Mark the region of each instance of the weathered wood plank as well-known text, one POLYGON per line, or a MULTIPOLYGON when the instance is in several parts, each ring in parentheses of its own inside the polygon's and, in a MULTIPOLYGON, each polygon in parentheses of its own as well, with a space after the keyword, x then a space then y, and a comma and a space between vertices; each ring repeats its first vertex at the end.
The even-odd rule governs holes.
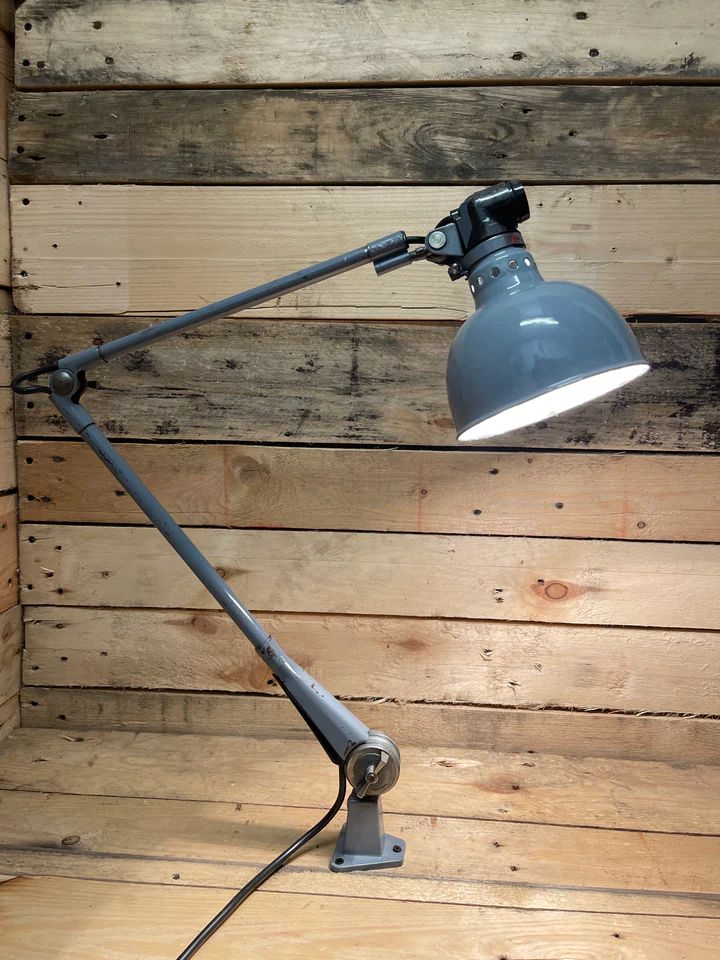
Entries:
MULTIPOLYGON (((659 763, 590 758, 577 759, 549 755, 505 754, 468 748, 406 746, 403 751, 403 773, 396 787, 383 797, 386 812, 451 817, 710 835, 720 833, 720 766, 670 766, 659 763)), ((317 807, 329 806, 337 791, 336 771, 317 742, 184 735, 180 736, 110 732, 73 735, 65 730, 19 728, 0 748, 1 789, 62 793, 255 803, 281 806, 306 804, 309 796, 317 807)))
MULTIPOLYGON (((121 452, 180 523, 192 526, 210 526, 586 537, 647 540, 720 541, 720 458, 699 456, 562 454, 430 450, 342 449, 220 444, 171 444, 123 443, 121 452)), ((147 523, 145 517, 130 498, 121 494, 110 474, 84 444, 49 441, 21 441, 18 451, 21 520, 29 522, 147 523)))
POLYGON ((6 387, 0 387, 0 491, 6 491, 14 489, 17 485, 15 447, 14 418, 14 409, 13 396, 10 389, 6 387))
POLYGON ((18 693, 16 693, 3 703, 0 703, 0 742, 16 729, 20 722, 20 702, 18 693))
MULTIPOLYGON (((405 839, 408 846, 408 871, 389 871, 378 886, 376 874, 333 875, 326 868, 340 826, 341 818, 287 870, 262 889, 284 892, 511 907, 720 917, 720 837, 697 837, 459 819, 390 815, 385 820, 386 830, 405 839), (462 850, 463 857, 448 854, 462 850)), ((0 798, 0 860, 5 870, 23 873, 189 886, 242 886, 291 835, 299 835, 313 818, 312 810, 230 803, 67 796, 5 791, 0 798), (71 851, 62 840, 74 837, 71 851)))
MULTIPOLYGON (((14 0, 1 0, 0 5, 0 29, 11 37, 14 33, 15 29, 15 4, 14 0)), ((12 58, 10 61, 10 67, 12 70, 12 58)))
POLYGON ((381 5, 335 3, 330 0, 293 0, 279 5, 271 0, 254 0, 237 5, 215 0, 189 4, 152 0, 134 4, 131 18, 121 0, 96 0, 78 5, 59 0, 26 0, 17 18, 18 86, 34 87, 173 86, 363 83, 455 81, 622 79, 716 79, 720 70, 718 21, 706 0, 691 0, 682 6, 641 0, 629 5, 619 0, 590 0, 579 7, 575 0, 542 0, 530 6, 520 0, 444 0, 440 27, 436 5, 417 0, 381 5))
MULTIPOLYGON (((291 656, 337 696, 534 707, 560 707, 714 715, 720 701, 720 634, 577 627, 398 618, 286 614, 260 616, 270 632, 281 640, 291 656)), ((25 683, 32 685, 280 693, 267 669, 224 614, 219 612, 26 607, 25 683)))
POLYGON ((677 87, 524 86, 519 87, 459 88, 446 87, 310 90, 167 90, 18 93, 11 104, 11 175, 14 183, 196 183, 204 185, 230 183, 466 183, 469 178, 492 181, 516 177, 547 182, 712 180, 720 178, 720 90, 713 87, 677 87))
MULTIPOLYGON (((496 751, 521 753, 536 752, 582 757, 592 756, 689 764, 720 764, 720 723, 713 720, 682 717, 637 716, 545 710, 541 711, 452 705, 355 701, 351 707, 371 728, 389 731, 400 743, 424 746, 483 747, 496 751)), ((23 691, 23 726, 60 727, 81 730, 118 730, 155 733, 191 733, 277 739, 312 740, 312 734, 289 702, 284 698, 179 692, 26 687, 23 691)))
MULTIPOLYGON (((604 956, 620 938, 625 960, 705 960, 720 948, 720 923, 710 918, 679 918, 496 908, 386 900, 261 892, 245 903, 241 922, 230 923, 203 948, 207 960, 220 960, 230 955, 276 960, 279 934, 278 917, 282 917, 282 952, 286 960, 314 960, 323 954, 341 960, 352 960, 369 951, 379 960, 402 956, 408 960, 433 960, 447 950, 451 931, 453 954, 475 960, 497 960, 499 950, 518 957, 564 960, 569 956, 604 956)), ((75 880, 44 877, 7 880, 3 892, 6 946, 15 960, 34 960, 38 955, 51 956, 58 944, 72 942, 73 960, 96 960, 102 950, 120 960, 140 955, 149 960, 164 960, 169 955, 176 955, 229 898, 226 890, 75 880)))
POLYGON ((0 289, 0 387, 9 386, 12 377, 11 368, 10 317, 6 315, 12 308, 12 299, 9 291, 0 289))
MULTIPOLYGON (((720 546, 683 544, 529 538, 279 531, 244 531, 197 528, 192 539, 252 609, 279 612, 332 613, 626 625, 716 629, 720 619, 720 546)), ((157 607, 215 609, 216 603, 154 528, 25 524, 21 527, 20 550, 24 582, 21 593, 25 602, 79 606, 157 607)))
MULTIPOLYGON (((194 308, 402 228, 423 234, 476 187, 214 187, 17 185, 12 190, 15 301, 22 312, 145 314, 194 308)), ((590 284, 626 313, 720 313, 720 297, 714 278, 720 268, 720 185, 647 185, 547 186, 530 189, 532 218, 523 232, 545 276, 590 284)), ((352 319, 462 319, 473 303, 464 283, 450 284, 443 270, 424 262, 377 281, 370 268, 343 275, 258 308, 254 315, 352 319)))
POLYGON ((18 562, 17 539, 18 535, 17 516, 17 496, 13 494, 0 495, 0 612, 7 610, 17 604, 18 592, 18 562))
MULTIPOLYGON (((229 440, 292 443, 321 443, 444 446, 455 444, 443 373, 455 329, 441 324, 280 323, 242 319, 221 321, 150 350, 140 350, 93 373, 101 389, 90 389, 84 400, 105 432, 123 438, 229 440)), ((548 422, 493 439, 494 447, 711 451, 720 449, 720 426, 715 358, 720 349, 720 324, 642 324, 634 328, 653 371, 623 390, 548 422)), ((70 317, 16 317, 16 369, 27 369, 76 349, 136 330, 148 320, 70 317)), ((16 403, 18 436, 69 436, 69 428, 42 397, 16 403)), ((472 509, 487 509, 487 503, 477 502, 472 509)))
POLYGON ((5 0, 0 5, 0 111, 2 122, 2 129, 0 129, 0 156, 7 161, 8 153, 8 101, 13 91, 14 73, 14 55, 12 38, 8 34, 4 22, 6 18, 6 12, 3 8, 9 5, 5 0))
MULTIPOLYGON (((10 213, 8 195, 8 186, 7 163, 6 159, 0 159, 0 286, 5 287, 10 287, 12 282, 11 277, 11 242, 10 213)), ((4 107, 0 111, 0 124, 4 118, 4 107)))
POLYGON ((20 605, 16 605, 0 614, 0 703, 4 703, 12 697, 17 695, 20 688, 20 669, 23 638, 22 632, 23 626, 20 605))

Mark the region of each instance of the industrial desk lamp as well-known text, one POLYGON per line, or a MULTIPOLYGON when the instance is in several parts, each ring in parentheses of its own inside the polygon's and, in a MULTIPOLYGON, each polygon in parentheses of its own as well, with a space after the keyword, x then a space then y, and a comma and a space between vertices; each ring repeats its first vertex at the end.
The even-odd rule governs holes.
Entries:
POLYGON ((572 283, 543 280, 517 229, 530 216, 526 195, 520 182, 506 182, 472 194, 423 238, 396 232, 339 256, 112 341, 65 356, 54 363, 17 376, 12 385, 17 394, 46 393, 67 422, 91 448, 249 640, 339 770, 340 791, 332 811, 242 889, 180 956, 187 960, 244 899, 330 821, 344 801, 347 779, 352 787, 347 818, 329 865, 336 872, 401 866, 406 848, 402 839, 384 833, 380 796, 393 788, 401 772, 398 745, 387 735, 369 728, 297 664, 263 628, 102 433, 80 402, 86 387, 86 371, 117 356, 214 319, 224 317, 368 263, 381 275, 421 260, 448 266, 451 281, 466 277, 477 308, 460 329, 450 350, 447 372, 449 402, 459 441, 479 441, 551 417, 624 385, 649 369, 624 318, 596 292, 572 283), (47 387, 36 382, 42 374, 50 374, 47 387))

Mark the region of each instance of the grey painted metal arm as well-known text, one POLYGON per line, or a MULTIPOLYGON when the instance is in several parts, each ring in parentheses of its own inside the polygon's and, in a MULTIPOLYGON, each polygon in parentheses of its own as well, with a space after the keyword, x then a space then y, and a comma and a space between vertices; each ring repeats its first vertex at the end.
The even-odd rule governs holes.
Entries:
MULTIPOLYGON (((71 426, 93 450, 121 485, 250 641, 284 690, 317 735, 335 762, 342 762, 355 746, 366 741, 369 733, 367 726, 287 655, 276 640, 260 625, 212 565, 99 429, 88 412, 69 397, 54 389, 50 400, 71 426)), ((63 370, 53 375, 62 390, 63 370)))
POLYGON ((373 732, 286 654, 276 640, 260 625, 211 564, 100 430, 80 401, 85 385, 84 373, 88 368, 186 329, 231 314, 372 261, 378 273, 425 257, 425 248, 408 252, 409 241, 404 233, 398 232, 339 256, 225 299, 101 345, 77 352, 60 359, 50 377, 50 400, 65 419, 92 449, 158 530, 250 641, 335 763, 344 765, 354 787, 360 784, 365 792, 378 794, 393 786, 399 771, 399 755, 393 741, 373 732), (377 773, 379 761, 386 766, 383 777, 377 773))
POLYGON ((171 318, 104 344, 71 354, 59 361, 59 367, 75 371, 85 370, 127 352, 150 344, 186 329, 198 326, 211 320, 225 317, 345 272, 367 263, 374 263, 378 274, 427 256, 424 247, 412 252, 408 251, 408 239, 404 232, 399 231, 348 252, 176 317, 171 318))

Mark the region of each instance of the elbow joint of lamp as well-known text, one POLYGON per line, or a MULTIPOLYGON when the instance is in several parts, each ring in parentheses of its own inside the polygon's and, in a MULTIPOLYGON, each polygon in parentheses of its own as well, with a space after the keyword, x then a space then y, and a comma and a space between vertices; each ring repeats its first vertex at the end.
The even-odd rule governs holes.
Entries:
POLYGON ((476 309, 458 331, 449 354, 447 370, 448 399, 459 442, 481 441, 555 416, 625 385, 650 369, 627 322, 611 304, 593 290, 579 284, 544 279, 518 231, 518 224, 530 216, 523 186, 514 181, 475 193, 426 237, 430 261, 449 265, 451 279, 466 276, 476 309))

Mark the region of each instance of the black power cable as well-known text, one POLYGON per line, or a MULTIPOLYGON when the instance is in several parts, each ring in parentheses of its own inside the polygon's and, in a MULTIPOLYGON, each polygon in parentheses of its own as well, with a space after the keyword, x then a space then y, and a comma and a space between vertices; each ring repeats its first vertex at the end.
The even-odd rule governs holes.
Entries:
POLYGON ((176 960, 190 960, 205 943, 250 895, 287 863, 310 841, 332 821, 342 806, 346 792, 346 779, 344 765, 339 765, 339 788, 337 797, 331 808, 318 822, 267 865, 257 874, 236 894, 229 901, 180 954, 176 960))

